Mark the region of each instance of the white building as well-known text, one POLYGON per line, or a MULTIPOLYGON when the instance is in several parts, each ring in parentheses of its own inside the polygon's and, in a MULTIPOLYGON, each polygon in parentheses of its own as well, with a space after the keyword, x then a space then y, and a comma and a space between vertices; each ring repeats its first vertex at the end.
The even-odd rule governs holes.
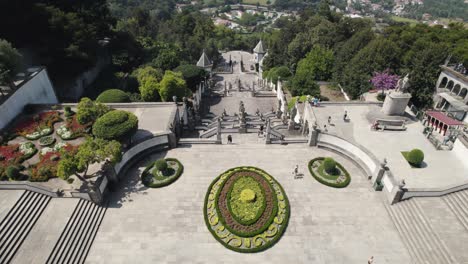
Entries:
POLYGON ((436 85, 436 94, 434 95, 435 109, 445 112, 449 116, 457 120, 468 123, 468 77, 466 69, 461 65, 455 66, 441 65, 442 71, 436 85))

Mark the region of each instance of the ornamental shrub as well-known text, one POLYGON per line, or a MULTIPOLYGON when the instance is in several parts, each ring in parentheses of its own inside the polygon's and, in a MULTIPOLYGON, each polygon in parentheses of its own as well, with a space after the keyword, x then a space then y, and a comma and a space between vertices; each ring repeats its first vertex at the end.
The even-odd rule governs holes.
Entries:
POLYGON ((130 98, 129 98, 128 94, 121 90, 117 89, 110 89, 103 92, 97 97, 96 102, 105 103, 125 103, 130 102, 130 98))
POLYGON ((19 171, 18 167, 14 166, 8 166, 6 170, 6 174, 9 179, 14 180, 18 179, 20 175, 20 171, 19 171))
POLYGON ((415 166, 420 166, 422 163, 424 159, 424 152, 419 149, 413 149, 408 153, 407 158, 408 162, 415 166))
POLYGON ((323 166, 325 171, 330 174, 333 174, 336 170, 336 161, 332 158, 328 157, 324 159, 322 163, 323 166))
POLYGON ((114 110, 105 114, 96 120, 95 124, 93 125, 92 132, 96 137, 108 140, 120 140, 131 137, 138 129, 138 118, 132 113, 126 111, 118 110, 114 110))
POLYGON ((155 163, 155 165, 156 169, 162 172, 166 171, 168 167, 168 166, 167 162, 163 159, 158 159, 155 163))

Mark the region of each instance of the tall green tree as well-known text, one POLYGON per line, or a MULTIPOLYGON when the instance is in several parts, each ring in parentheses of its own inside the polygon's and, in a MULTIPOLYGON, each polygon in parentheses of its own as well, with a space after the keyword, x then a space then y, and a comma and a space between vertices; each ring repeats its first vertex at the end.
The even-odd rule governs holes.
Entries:
POLYGON ((166 71, 163 78, 160 83, 159 93, 162 100, 166 102, 168 101, 172 101, 172 96, 176 96, 180 99, 191 94, 190 90, 188 89, 185 81, 183 78, 182 74, 178 72, 166 71))
POLYGON ((8 41, 0 39, 0 84, 6 84, 11 85, 12 81, 14 77, 19 71, 21 67, 21 54, 14 48, 12 46, 8 41))
POLYGON ((377 71, 382 71, 388 68, 393 72, 398 72, 399 66, 400 65, 401 51, 395 43, 382 37, 380 37, 373 40, 364 48, 357 53, 346 67, 344 71, 343 78, 344 89, 351 97, 356 98, 365 92, 367 92, 371 87, 370 79, 372 78, 372 74, 377 71))

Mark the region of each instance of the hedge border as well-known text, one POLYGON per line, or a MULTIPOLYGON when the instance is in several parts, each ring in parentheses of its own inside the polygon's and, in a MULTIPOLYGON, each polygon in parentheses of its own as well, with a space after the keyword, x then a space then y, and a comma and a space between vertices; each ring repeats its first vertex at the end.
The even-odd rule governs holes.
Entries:
POLYGON ((144 180, 143 182, 143 178, 147 173, 151 173, 148 171, 154 166, 156 161, 155 161, 151 163, 145 168, 140 177, 140 179, 145 186, 151 188, 159 188, 167 186, 173 183, 174 182, 183 174, 184 168, 181 162, 178 160, 174 158, 166 158, 164 159, 167 163, 167 161, 172 161, 177 163, 178 164, 178 168, 174 176, 172 176, 169 180, 161 182, 155 183, 146 184, 144 180))
POLYGON ((284 195, 284 198, 286 202, 286 208, 284 228, 283 228, 281 233, 275 237, 262 247, 247 249, 241 249, 231 246, 227 244, 214 233, 216 232, 210 228, 207 212, 207 208, 209 193, 213 186, 219 179, 222 175, 232 170, 239 168, 253 168, 265 173, 271 176, 263 170, 256 167, 250 166, 242 166, 240 167, 236 167, 228 170, 220 175, 212 181, 206 193, 204 202, 203 211, 205 223, 209 231, 218 242, 226 248, 234 251, 240 253, 257 253, 262 252, 270 248, 276 244, 282 237, 287 230, 289 224, 289 220, 291 211, 289 200, 283 188, 275 178, 276 183, 277 182, 280 189, 284 195))
POLYGON ((347 171, 340 163, 336 161, 336 166, 345 174, 346 178, 346 179, 343 183, 339 184, 335 184, 328 182, 324 180, 313 172, 312 165, 314 162, 325 159, 325 157, 318 157, 309 161, 308 166, 309 171, 312 176, 320 183, 330 187, 337 188, 343 188, 347 187, 350 183, 351 181, 351 177, 347 171))

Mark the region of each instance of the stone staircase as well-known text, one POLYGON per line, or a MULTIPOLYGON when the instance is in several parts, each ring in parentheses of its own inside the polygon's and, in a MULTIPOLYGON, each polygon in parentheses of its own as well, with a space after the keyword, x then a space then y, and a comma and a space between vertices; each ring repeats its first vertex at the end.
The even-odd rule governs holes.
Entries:
POLYGON ((462 190, 464 191, 460 191, 452 193, 448 195, 443 196, 442 198, 454 214, 459 221, 468 232, 468 190, 462 190))
POLYGON ((25 191, 20 198, 10 210, 0 224, 0 263, 9 263, 12 259, 35 224, 50 201, 51 197, 35 192, 25 191))
POLYGON ((414 262, 418 264, 453 264, 458 262, 438 235, 433 229, 422 209, 418 204, 417 198, 413 198, 393 205, 388 205, 388 203, 384 203, 386 208, 394 223, 414 262))
POLYGON ((84 263, 88 253, 106 212, 107 207, 102 207, 86 200, 80 200, 67 224, 55 245, 46 263, 84 263))

